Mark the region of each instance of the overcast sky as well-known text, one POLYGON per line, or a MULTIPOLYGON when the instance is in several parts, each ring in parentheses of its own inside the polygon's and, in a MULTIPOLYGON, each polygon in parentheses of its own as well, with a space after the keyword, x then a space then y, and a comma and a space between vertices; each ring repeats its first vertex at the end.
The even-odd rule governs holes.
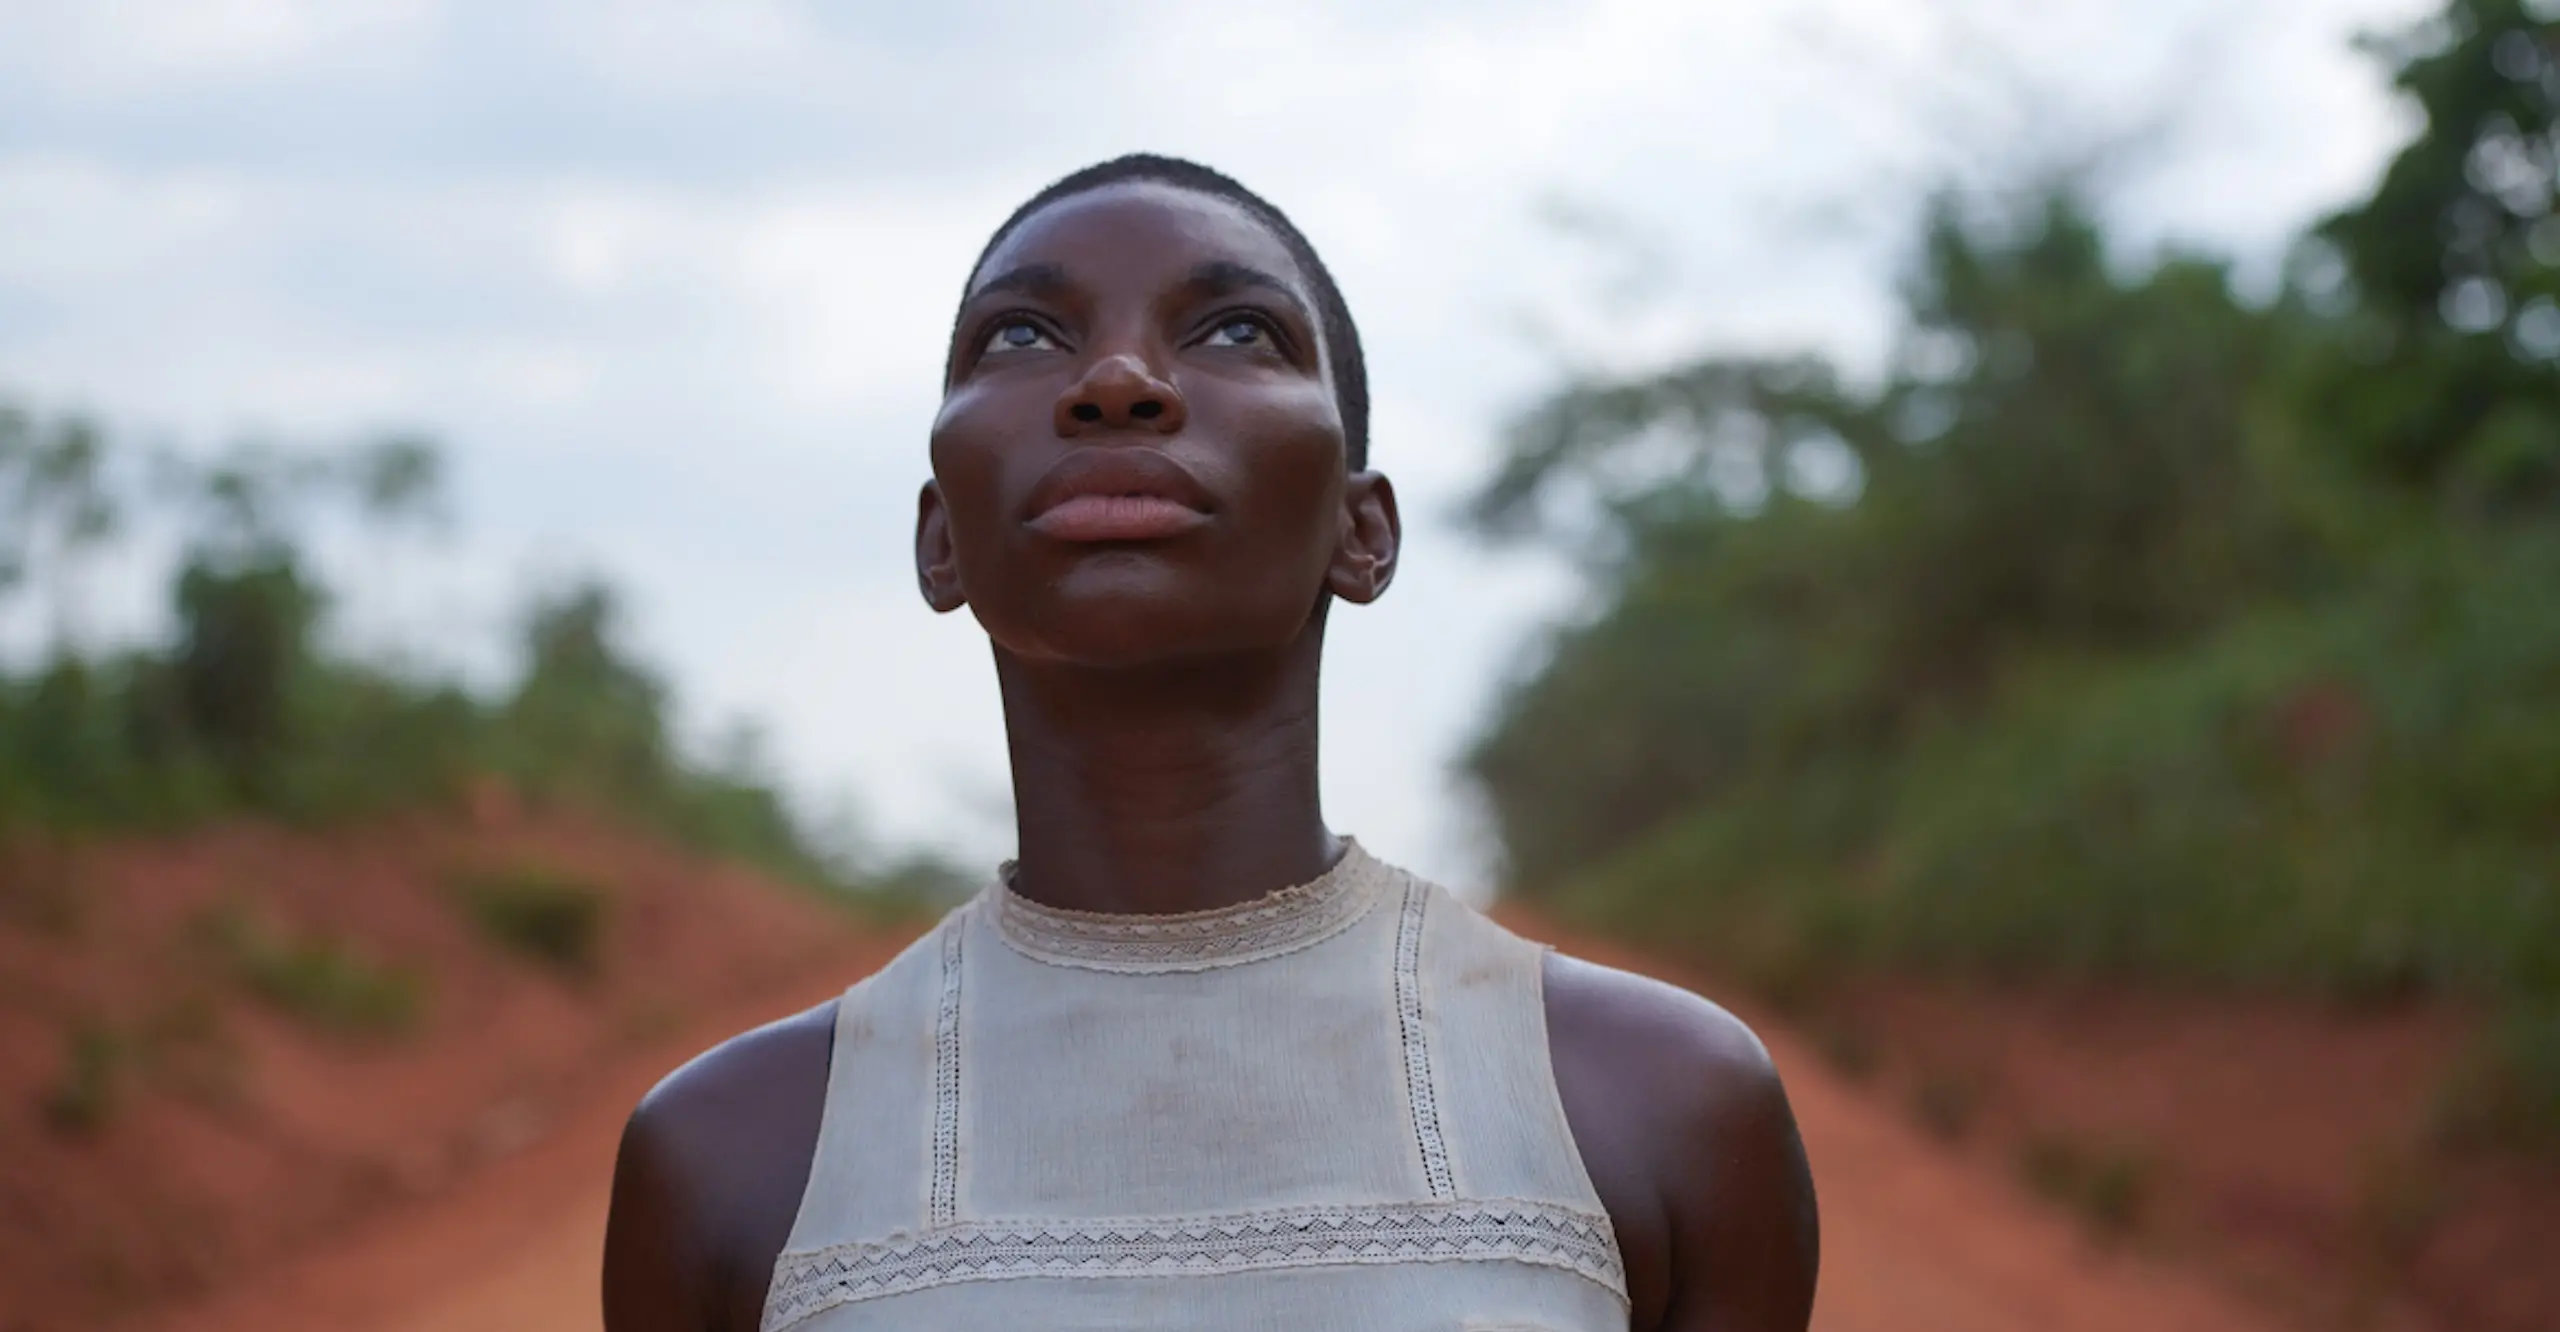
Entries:
MULTIPOLYGON (((988 860, 1009 847, 1001 725, 984 638, 966 616, 933 618, 914 594, 909 532, 951 304, 970 257, 1014 202, 1072 167, 1136 148, 1199 157, 1289 209, 1338 275, 1364 330, 1376 400, 1374 460, 1398 480, 1410 528, 1401 582, 1379 605, 1334 617, 1324 718, 1328 815, 1384 855, 1469 886, 1487 863, 1451 764, 1497 686, 1574 597, 1554 560, 1472 546, 1447 515, 1490 463, 1500 422, 1572 363, 1629 367, 1709 348, 1812 347, 1871 364, 1888 341, 1899 226, 1931 174, 2022 140, 2131 139, 2111 202, 2137 244, 2204 243, 2265 274, 2292 230, 2362 188, 2409 128, 2348 36, 2428 8, 2414 0, 1798 0, 1744 5, 1683 0, 1400 0, 1280 5, 257 0, 0 2, 0 392, 41 409, 93 409, 132 435, 206 447, 252 429, 322 439, 375 427, 426 427, 448 444, 458 525, 444 548, 348 609, 348 634, 485 672, 499 668, 510 608, 537 579, 593 567, 630 591, 640 646, 673 679, 697 737, 737 717, 762 721, 793 791, 816 806, 850 793, 876 832, 988 860), (1615 220, 1619 242, 1572 242, 1543 219, 1554 199, 1615 220), (1642 289, 1624 290, 1629 253, 1648 257, 1642 289)), ((97 592, 107 627, 148 630, 140 579, 97 592)))

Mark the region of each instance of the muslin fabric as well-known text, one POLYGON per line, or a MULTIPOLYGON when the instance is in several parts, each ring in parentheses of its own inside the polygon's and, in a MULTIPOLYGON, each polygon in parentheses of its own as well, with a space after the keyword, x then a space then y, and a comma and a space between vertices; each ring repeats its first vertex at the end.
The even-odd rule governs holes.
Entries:
POLYGON ((1233 907, 1179 916, 1098 915, 1045 909, 997 881, 840 1001, 823 1122, 805 1195, 768 1292, 765 1331, 1184 1329, 1190 1332, 1456 1332, 1457 1328, 1590 1332, 1628 1326, 1623 1267, 1612 1230, 1570 1136, 1549 1060, 1541 986, 1542 952, 1428 882, 1378 861, 1355 843, 1323 878, 1233 907))

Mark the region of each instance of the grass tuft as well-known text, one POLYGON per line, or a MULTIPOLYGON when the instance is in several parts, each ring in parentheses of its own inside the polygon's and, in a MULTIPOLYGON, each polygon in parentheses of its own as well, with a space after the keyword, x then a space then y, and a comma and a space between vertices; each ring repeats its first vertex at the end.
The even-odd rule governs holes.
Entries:
POLYGON ((1962 1139, 1969 1131, 1980 1106, 1982 1095, 1980 1084, 1975 1079, 1944 1073, 1930 1073, 1921 1079, 1912 1094, 1912 1112, 1917 1121, 1936 1138, 1951 1142, 1962 1139))
POLYGON ((2036 1192, 2078 1214, 2097 1233, 2115 1239, 2138 1230, 2151 1195, 2155 1166, 2150 1154, 2126 1146, 2095 1146, 2048 1133, 2031 1139, 2020 1153, 2021 1174, 2036 1192))
POLYGON ((570 872, 531 864, 492 869, 472 869, 451 876, 451 892, 476 926, 491 940, 558 973, 581 978, 593 976, 600 969, 610 901, 598 884, 570 872))
POLYGON ((1846 1021, 1832 1018, 1815 1023, 1812 1033, 1817 1047, 1830 1067, 1846 1080, 1862 1083, 1871 1080, 1877 1071, 1880 1059, 1875 1041, 1865 1029, 1846 1021))
POLYGON ((40 1096, 40 1109, 48 1128, 66 1136, 86 1136, 105 1128, 122 1106, 126 1069, 132 1055, 128 1041, 108 1026, 86 1019, 71 1023, 64 1032, 62 1070, 40 1096))
POLYGON ((232 974, 254 994, 280 1010, 322 1029, 353 1035, 386 1036, 413 1031, 423 1013, 427 980, 417 969, 379 961, 348 940, 325 934, 294 934, 236 903, 211 910, 201 921, 201 934, 222 957, 232 974))
POLYGON ((2438 1100, 2434 1126, 2439 1142, 2458 1150, 2511 1144, 2560 1155, 2560 999, 2551 999, 2517 1006, 2504 1015, 2490 1034, 2464 1061, 2438 1100))

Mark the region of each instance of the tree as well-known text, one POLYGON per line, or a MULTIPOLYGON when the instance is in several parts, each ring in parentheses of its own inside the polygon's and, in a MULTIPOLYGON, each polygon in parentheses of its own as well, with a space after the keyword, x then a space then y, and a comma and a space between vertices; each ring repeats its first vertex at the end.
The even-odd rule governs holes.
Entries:
POLYGON ((22 409, 0 404, 0 594, 12 591, 32 577, 44 574, 51 585, 53 649, 57 654, 76 653, 81 630, 77 608, 81 600, 80 576, 89 556, 117 536, 123 514, 109 483, 110 454, 103 433, 86 418, 67 417, 46 430, 22 409))
POLYGON ((244 795, 261 796, 271 779, 273 764, 293 738, 290 703, 296 681, 309 659, 311 630, 320 612, 321 598, 289 549, 277 548, 242 562, 227 562, 200 555, 183 569, 174 592, 181 635, 171 663, 188 731, 214 755, 244 795))
POLYGON ((2301 546, 2249 429, 2290 315, 2243 307, 2217 263, 2174 257, 2130 277, 2116 271, 2095 215, 2065 181, 1989 206, 1942 199, 1929 212, 1905 295, 1907 330, 1895 373, 1874 389, 1854 387, 1821 359, 1706 359, 1641 379, 1568 385, 1516 422, 1503 465, 1475 500, 1478 526, 1497 537, 1533 533, 1554 509, 1582 510, 1605 603, 1595 618, 1558 633, 1547 661, 1509 691, 1469 760, 1495 805, 1516 875, 1533 885, 1636 839, 1657 822, 1750 785, 1796 781, 1807 767, 1885 752, 1931 718, 1970 711, 2025 656, 2156 648, 2187 640, 2299 575, 2301 546))
POLYGON ((622 643, 620 599, 608 584, 591 578, 539 597, 524 618, 525 674, 505 713, 506 724, 523 760, 516 775, 538 786, 566 787, 571 794, 608 803, 629 811, 658 809, 669 795, 672 756, 664 721, 666 689, 650 672, 636 664, 622 643))
POLYGON ((2423 130, 2392 162, 2371 197, 2320 225, 2316 241, 2334 252, 2349 311, 2338 329, 2344 353, 2313 379, 2312 403, 2328 431, 2383 474, 2479 508, 2560 504, 2560 7, 2547 0, 2452 0, 2439 15, 2407 31, 2367 40, 2368 49, 2394 67, 2394 84, 2423 114, 2423 130))

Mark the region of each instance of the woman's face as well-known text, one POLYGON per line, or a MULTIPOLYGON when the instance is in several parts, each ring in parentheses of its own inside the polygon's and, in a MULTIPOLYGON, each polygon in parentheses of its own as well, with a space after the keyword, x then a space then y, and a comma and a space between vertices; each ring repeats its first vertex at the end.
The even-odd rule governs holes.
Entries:
POLYGON ((1226 201, 1152 182, 1127 182, 1067 197, 1030 216, 987 257, 960 309, 945 399, 931 434, 933 476, 919 501, 918 564, 927 599, 943 611, 967 604, 1000 648, 1022 658, 1099 666, 1127 666, 1280 648, 1305 631, 1322 591, 1365 602, 1382 592, 1394 562, 1393 495, 1375 474, 1345 475, 1345 438, 1310 286, 1282 242, 1247 212, 1226 201))

